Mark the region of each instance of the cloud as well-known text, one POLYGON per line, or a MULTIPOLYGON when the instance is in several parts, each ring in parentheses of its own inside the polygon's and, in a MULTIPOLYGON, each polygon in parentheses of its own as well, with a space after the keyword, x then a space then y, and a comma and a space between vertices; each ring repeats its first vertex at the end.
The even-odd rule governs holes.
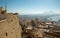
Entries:
POLYGON ((59 13, 60 15, 60 10, 42 10, 30 9, 12 9, 14 10, 10 9, 9 12, 14 13, 16 12, 20 14, 36 14, 47 13, 51 13, 49 14, 54 13, 59 13))
POLYGON ((44 13, 49 13, 50 14, 55 12, 53 11, 44 11, 44 13))
POLYGON ((19 11, 21 12, 19 13, 24 14, 38 14, 43 13, 43 11, 37 10, 29 10, 23 9, 19 11))

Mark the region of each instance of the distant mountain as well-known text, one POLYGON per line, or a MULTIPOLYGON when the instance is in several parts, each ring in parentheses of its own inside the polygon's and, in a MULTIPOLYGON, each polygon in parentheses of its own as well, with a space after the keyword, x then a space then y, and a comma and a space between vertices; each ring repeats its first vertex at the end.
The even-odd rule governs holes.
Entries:
MULTIPOLYGON (((50 11, 46 12, 45 10, 45 12, 41 14, 29 15, 19 15, 20 17, 20 19, 33 19, 37 18, 41 19, 45 19, 55 16, 55 17, 60 16, 60 14, 55 13, 52 11, 50 11)), ((54 18, 53 17, 53 19, 54 19, 54 18)))

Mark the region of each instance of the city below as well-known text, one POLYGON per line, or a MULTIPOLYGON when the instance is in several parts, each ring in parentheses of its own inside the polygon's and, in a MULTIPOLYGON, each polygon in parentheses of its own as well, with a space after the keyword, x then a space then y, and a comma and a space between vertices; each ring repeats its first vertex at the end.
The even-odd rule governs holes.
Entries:
MULTIPOLYGON (((20 24, 22 28, 22 38, 60 38, 60 21, 53 21, 44 19, 36 18, 34 19, 22 19, 20 20, 20 24)), ((54 19, 54 18, 53 17, 53 19, 54 19)))

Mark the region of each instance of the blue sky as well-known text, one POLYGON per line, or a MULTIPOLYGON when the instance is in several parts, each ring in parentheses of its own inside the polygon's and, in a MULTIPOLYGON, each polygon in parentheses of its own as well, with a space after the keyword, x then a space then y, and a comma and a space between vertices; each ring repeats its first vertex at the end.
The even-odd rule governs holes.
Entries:
POLYGON ((4 6, 6 2, 7 4, 8 13, 9 12, 18 12, 20 14, 41 14, 42 13, 51 11, 55 13, 60 13, 60 0, 0 0, 0 6, 4 6))

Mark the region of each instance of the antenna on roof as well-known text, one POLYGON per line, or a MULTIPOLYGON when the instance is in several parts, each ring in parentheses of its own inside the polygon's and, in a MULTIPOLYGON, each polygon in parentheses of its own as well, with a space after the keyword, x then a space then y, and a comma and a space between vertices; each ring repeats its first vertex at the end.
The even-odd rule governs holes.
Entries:
POLYGON ((5 3, 5 8, 7 11, 7 3, 5 3))
POLYGON ((5 3, 5 11, 7 11, 7 3, 5 3))

